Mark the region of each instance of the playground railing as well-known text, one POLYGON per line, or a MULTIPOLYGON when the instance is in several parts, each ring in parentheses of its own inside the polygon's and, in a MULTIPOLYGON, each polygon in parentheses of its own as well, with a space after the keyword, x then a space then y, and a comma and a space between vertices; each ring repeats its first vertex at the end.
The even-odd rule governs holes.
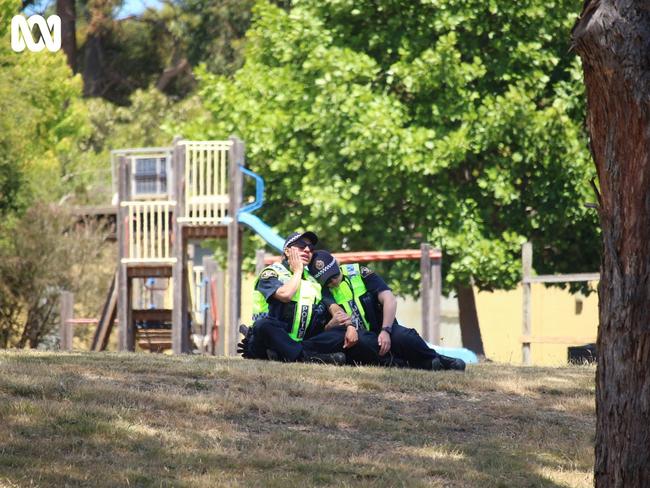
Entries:
POLYGON ((121 260, 125 263, 173 263, 177 260, 172 256, 171 247, 171 221, 173 210, 176 205, 176 201, 123 201, 120 205, 127 208, 126 239, 128 246, 128 255, 121 260))
POLYGON ((184 166, 185 196, 185 212, 177 221, 193 225, 220 225, 227 222, 229 201, 228 185, 229 181, 229 153, 232 146, 232 141, 182 141, 181 144, 185 145, 185 162, 184 166))

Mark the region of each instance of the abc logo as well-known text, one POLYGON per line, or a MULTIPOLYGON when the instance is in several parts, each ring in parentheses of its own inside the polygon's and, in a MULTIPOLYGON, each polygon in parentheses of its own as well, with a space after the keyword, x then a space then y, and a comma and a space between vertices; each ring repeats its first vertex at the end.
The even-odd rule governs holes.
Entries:
POLYGON ((11 25, 11 47, 16 52, 21 52, 27 49, 33 52, 39 52, 46 48, 51 52, 58 51, 61 47, 61 20, 59 16, 55 15, 49 16, 46 21, 41 15, 34 15, 27 18, 21 15, 17 15, 12 18, 11 25), (40 38, 35 42, 33 37, 32 30, 35 26, 39 26, 40 38))

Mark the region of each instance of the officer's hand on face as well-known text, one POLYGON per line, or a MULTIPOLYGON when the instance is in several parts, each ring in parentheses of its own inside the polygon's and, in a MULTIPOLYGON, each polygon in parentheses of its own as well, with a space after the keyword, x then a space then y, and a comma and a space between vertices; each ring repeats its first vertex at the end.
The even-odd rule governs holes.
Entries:
POLYGON ((379 355, 383 356, 389 352, 391 347, 391 338, 388 332, 382 330, 378 337, 378 344, 380 348, 379 355))
POLYGON ((346 333, 345 335, 343 348, 346 349, 350 348, 357 344, 358 340, 358 334, 356 328, 350 326, 346 328, 346 333))
POLYGON ((288 260, 290 268, 293 273, 302 273, 304 268, 301 258, 301 251, 296 247, 291 247, 287 249, 288 255, 288 260))

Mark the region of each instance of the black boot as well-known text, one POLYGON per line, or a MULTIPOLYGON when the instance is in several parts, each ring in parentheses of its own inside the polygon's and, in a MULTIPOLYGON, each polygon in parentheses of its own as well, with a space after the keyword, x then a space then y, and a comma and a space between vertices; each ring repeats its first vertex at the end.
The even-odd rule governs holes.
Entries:
POLYGON ((303 353, 301 360, 303 362, 307 362, 327 364, 340 365, 344 365, 346 362, 346 355, 342 352, 334 352, 336 353, 316 354, 309 354, 303 353))
POLYGON ((441 361, 439 355, 431 360, 431 370, 434 371, 439 371, 444 369, 444 368, 441 361))
POLYGON ((280 357, 279 357, 278 353, 271 349, 266 349, 266 354, 268 359, 272 361, 281 361, 280 357))
POLYGON ((442 365, 442 369, 449 370, 453 370, 464 371, 466 368, 466 364, 462 359, 440 355, 439 354, 439 358, 442 365))

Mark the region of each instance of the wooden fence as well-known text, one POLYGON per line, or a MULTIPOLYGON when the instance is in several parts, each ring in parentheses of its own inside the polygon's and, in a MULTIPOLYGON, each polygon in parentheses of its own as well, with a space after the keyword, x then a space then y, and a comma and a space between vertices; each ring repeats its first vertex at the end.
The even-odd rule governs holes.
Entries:
POLYGON ((532 243, 528 242, 523 244, 522 249, 522 268, 523 308, 522 335, 520 339, 522 346, 522 363, 525 365, 531 365, 531 345, 535 343, 542 344, 555 344, 578 345, 596 342, 596 337, 576 337, 568 336, 554 337, 538 335, 533 335, 532 328, 532 283, 558 283, 581 282, 597 281, 601 278, 599 273, 582 273, 532 276, 533 249, 532 243))

